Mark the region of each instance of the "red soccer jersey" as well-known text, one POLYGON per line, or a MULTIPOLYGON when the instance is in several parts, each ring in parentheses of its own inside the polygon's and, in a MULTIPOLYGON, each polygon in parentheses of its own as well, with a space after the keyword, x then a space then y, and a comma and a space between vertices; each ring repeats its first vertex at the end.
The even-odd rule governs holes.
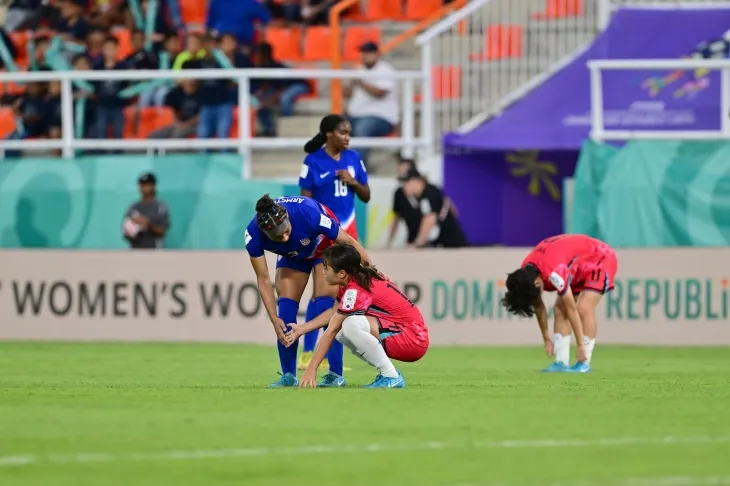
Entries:
POLYGON ((588 279, 590 274, 608 254, 612 254, 613 250, 604 242, 585 235, 560 235, 548 238, 539 243, 528 255, 522 263, 522 267, 533 264, 539 271, 546 291, 557 291, 559 295, 564 295, 567 290, 588 279))
POLYGON ((388 321, 399 327, 412 330, 419 334, 427 334, 427 327, 420 311, 394 283, 387 280, 379 280, 373 279, 370 292, 365 289, 352 280, 346 286, 339 289, 338 298, 339 304, 338 313, 348 315, 368 315, 388 321))

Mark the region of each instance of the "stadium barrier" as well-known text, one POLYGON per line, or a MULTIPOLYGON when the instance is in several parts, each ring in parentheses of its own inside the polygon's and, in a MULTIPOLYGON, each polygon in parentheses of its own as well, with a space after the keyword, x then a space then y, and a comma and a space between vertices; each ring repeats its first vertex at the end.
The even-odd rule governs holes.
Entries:
MULTIPOLYGON (((250 92, 251 79, 377 79, 380 74, 350 70, 289 69, 255 69, 220 69, 169 71, 146 70, 132 71, 72 71, 0 73, 0 83, 17 83, 61 81, 61 103, 62 139, 10 140, 0 140, 0 150, 62 150, 64 159, 73 159, 76 150, 146 150, 152 152, 171 150, 236 149, 245 161, 251 161, 251 149, 270 149, 301 148, 310 138, 252 137, 249 111, 256 103, 250 92), (140 82, 174 80, 181 79, 233 79, 237 82, 238 98, 238 137, 234 139, 125 139, 116 140, 77 139, 74 134, 73 82, 116 80, 140 82)), ((421 117, 420 136, 416 136, 415 82, 425 80, 421 71, 395 71, 394 78, 402 83, 400 93, 402 98, 400 136, 396 138, 353 138, 350 145, 354 148, 363 147, 401 149, 427 149, 432 146, 431 128, 426 125, 434 116, 428 112, 434 108, 430 97, 425 97, 420 104, 421 117)), ((243 163, 241 176, 245 179, 251 178, 251 164, 243 163)))
MULTIPOLYGON (((0 268, 4 268, 0 285, 0 339, 245 342, 273 344, 274 333, 258 296, 255 276, 245 252, 152 252, 139 251, 79 252, 38 250, 0 252, 0 268)), ((619 272, 615 290, 604 298, 598 312, 600 342, 640 345, 730 345, 728 285, 727 267, 719 263, 730 260, 730 249, 687 249, 619 250, 619 272)), ((528 249, 510 249, 487 249, 372 252, 373 261, 393 278, 422 311, 428 323, 433 345, 540 345, 540 337, 534 321, 508 317, 500 305, 506 273, 519 266, 528 249)), ((303 312, 312 289, 306 289, 299 309, 303 312)), ((274 269, 274 257, 269 258, 269 267, 274 269)))

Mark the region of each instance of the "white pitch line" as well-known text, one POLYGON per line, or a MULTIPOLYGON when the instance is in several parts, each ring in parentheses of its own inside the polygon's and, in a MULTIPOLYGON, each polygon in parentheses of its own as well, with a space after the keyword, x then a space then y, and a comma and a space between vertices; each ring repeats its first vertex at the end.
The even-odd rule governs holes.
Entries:
POLYGON ((434 451, 457 449, 519 449, 540 448, 545 449, 562 448, 611 447, 634 445, 716 444, 730 443, 730 437, 717 437, 701 436, 699 437, 651 437, 547 440, 522 440, 484 441, 453 443, 443 442, 431 442, 404 444, 323 445, 294 447, 272 447, 202 450, 189 450, 131 453, 94 453, 10 455, 0 456, 0 467, 26 466, 35 464, 102 463, 130 461, 170 461, 204 459, 248 458, 289 455, 350 454, 363 453, 434 451))

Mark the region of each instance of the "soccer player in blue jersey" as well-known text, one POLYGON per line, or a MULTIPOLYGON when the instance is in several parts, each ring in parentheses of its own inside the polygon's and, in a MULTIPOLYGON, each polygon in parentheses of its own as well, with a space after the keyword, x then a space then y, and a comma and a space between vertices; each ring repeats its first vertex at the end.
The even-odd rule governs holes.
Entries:
MULTIPOLYGON (((333 211, 340 223, 340 227, 354 239, 358 239, 355 217, 355 195, 366 204, 371 198, 366 168, 359 154, 355 151, 348 149, 352 128, 348 120, 341 115, 331 114, 324 117, 320 123, 319 132, 303 147, 307 155, 302 166, 299 182, 302 196, 311 197, 333 211)), ((315 272, 313 278, 313 294, 306 311, 306 322, 310 322, 319 315, 333 306, 335 300, 329 295, 336 295, 337 288, 327 285, 322 272, 315 272)), ((298 369, 305 370, 312 358, 319 334, 318 329, 305 335, 303 349, 298 364, 298 369)), ((342 346, 338 341, 333 346, 342 346)))
MULTIPOLYGON (((278 346, 282 375, 271 387, 293 387, 299 385, 296 375, 298 343, 288 346, 286 335, 291 329, 289 325, 296 323, 300 300, 312 272, 324 274, 321 253, 335 242, 353 245, 359 252, 365 265, 371 261, 361 245, 343 230, 333 212, 313 199, 305 197, 285 197, 274 200, 265 194, 256 204, 256 215, 245 230, 245 243, 257 280, 258 289, 279 341, 278 346), (276 299, 265 256, 265 250, 278 255, 276 267, 276 299)), ((318 386, 340 387, 345 385, 342 367, 343 346, 331 348, 328 357, 330 369, 318 386)), ((336 309, 335 299, 337 288, 335 287, 331 308, 336 309)))

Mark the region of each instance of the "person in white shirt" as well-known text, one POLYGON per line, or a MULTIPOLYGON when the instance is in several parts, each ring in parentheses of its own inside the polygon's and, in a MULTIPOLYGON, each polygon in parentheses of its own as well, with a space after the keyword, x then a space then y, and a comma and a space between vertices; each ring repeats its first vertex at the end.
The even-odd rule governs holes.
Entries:
MULTIPOLYGON (((349 99, 347 114, 352 126, 352 136, 357 137, 384 137, 391 134, 400 121, 397 91, 397 81, 394 76, 395 70, 391 64, 380 58, 378 45, 373 42, 367 42, 360 47, 363 65, 358 71, 378 72, 381 76, 377 78, 357 79, 345 86, 344 93, 349 99)), ((363 161, 366 165, 369 149, 358 149, 363 161)))

